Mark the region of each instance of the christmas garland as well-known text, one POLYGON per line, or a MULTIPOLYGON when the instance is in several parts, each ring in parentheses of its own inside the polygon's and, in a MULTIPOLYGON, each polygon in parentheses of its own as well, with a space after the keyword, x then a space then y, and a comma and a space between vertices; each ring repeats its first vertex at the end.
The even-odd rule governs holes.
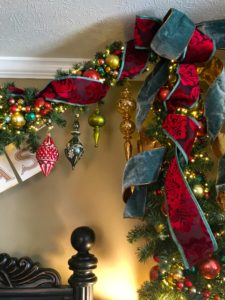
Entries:
MULTIPOLYGON (((3 151, 5 146, 10 143, 15 143, 18 147, 26 138, 33 151, 37 149, 38 143, 37 130, 44 125, 51 127, 54 122, 65 125, 59 114, 67 108, 74 107, 82 107, 94 103, 100 103, 109 90, 110 86, 121 83, 125 78, 132 78, 145 70, 148 62, 157 62, 153 71, 147 78, 138 98, 137 127, 140 129, 156 97, 163 104, 159 110, 162 121, 161 126, 168 139, 168 145, 174 144, 173 152, 165 176, 165 193, 166 203, 165 207, 171 236, 180 252, 186 269, 189 268, 212 256, 217 249, 217 243, 204 214, 186 178, 185 167, 191 159, 192 149, 198 136, 208 134, 212 142, 215 141, 225 117, 225 77, 222 65, 217 59, 213 58, 214 50, 225 46, 225 20, 206 22, 196 25, 184 14, 172 8, 162 21, 146 17, 137 17, 134 35, 134 40, 129 41, 124 45, 120 42, 115 42, 104 51, 97 53, 94 60, 80 65, 76 65, 67 72, 58 72, 56 78, 49 83, 43 90, 39 91, 32 89, 18 89, 12 84, 6 84, 0 91, 1 126, 0 135, 0 150, 3 151), (204 107, 204 116, 200 119, 196 118, 196 107, 201 107, 199 77, 201 77, 211 85, 206 97, 204 107), (191 112, 195 107, 195 115, 191 112), (205 128, 207 122, 207 133, 205 128)), ((145 212, 145 205, 148 188, 151 184, 158 181, 158 175, 163 165, 167 150, 165 146, 157 149, 145 151, 129 159, 125 168, 123 185, 126 204, 125 217, 142 217, 145 212)), ((58 153, 51 137, 47 136, 43 144, 37 151, 37 157, 45 175, 49 174, 55 162, 58 158, 58 153)), ((83 151, 79 138, 79 125, 77 112, 73 128, 73 137, 66 147, 65 152, 73 166, 82 155, 83 151)), ((216 188, 218 193, 225 190, 225 160, 221 158, 216 188)), ((104 121, 97 108, 89 122, 95 129, 96 143, 98 139, 98 128, 103 125, 104 121)))

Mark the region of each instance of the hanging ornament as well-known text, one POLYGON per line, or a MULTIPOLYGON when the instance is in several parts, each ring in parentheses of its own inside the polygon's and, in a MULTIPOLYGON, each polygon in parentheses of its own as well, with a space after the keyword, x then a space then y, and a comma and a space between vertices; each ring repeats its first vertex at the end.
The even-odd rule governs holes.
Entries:
POLYGON ((39 147, 36 152, 36 157, 41 169, 45 176, 48 176, 55 164, 58 159, 59 155, 58 151, 54 143, 54 142, 49 133, 43 142, 39 147))
POLYGON ((75 119, 73 125, 73 129, 71 132, 72 136, 73 136, 66 146, 65 151, 65 155, 66 157, 70 162, 72 166, 72 168, 73 170, 75 166, 82 156, 84 152, 84 149, 82 144, 79 139, 80 131, 79 132, 80 127, 79 120, 79 114, 77 113, 75 113, 75 119))
POLYGON ((100 114, 99 106, 97 106, 94 112, 89 116, 88 121, 89 125, 93 127, 93 134, 95 143, 95 147, 99 146, 98 145, 100 134, 100 127, 104 126, 105 122, 105 121, 104 117, 100 114))
POLYGON ((132 134, 134 133, 135 129, 135 125, 133 121, 131 119, 131 114, 136 108, 136 102, 132 99, 131 94, 127 86, 121 93, 121 96, 117 104, 117 111, 122 114, 123 121, 121 122, 120 126, 120 130, 124 137, 123 137, 125 141, 124 143, 124 147, 126 160, 130 160, 129 159, 132 155, 132 146, 131 142, 132 134))
POLYGON ((120 58, 116 55, 108 55, 106 58, 105 63, 106 61, 106 64, 110 66, 110 68, 114 70, 119 68, 120 62, 120 58))
POLYGON ((13 127, 17 129, 20 129, 25 125, 26 121, 24 118, 23 114, 20 113, 20 112, 16 112, 12 114, 11 121, 13 127))
POLYGON ((220 262, 213 258, 211 258, 203 262, 199 265, 199 270, 202 275, 205 279, 213 279, 218 276, 221 270, 221 267, 220 262))

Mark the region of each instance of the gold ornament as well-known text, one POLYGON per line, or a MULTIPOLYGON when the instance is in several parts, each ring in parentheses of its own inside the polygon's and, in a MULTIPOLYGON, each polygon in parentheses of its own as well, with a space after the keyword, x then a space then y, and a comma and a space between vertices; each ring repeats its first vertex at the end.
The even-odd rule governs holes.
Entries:
POLYGON ((16 112, 12 114, 11 121, 13 127, 17 129, 19 129, 23 127, 25 125, 26 121, 23 115, 23 114, 20 113, 20 112, 16 112))
POLYGON ((129 159, 132 155, 132 146, 131 142, 132 134, 134 133, 135 129, 135 125, 133 121, 131 119, 131 112, 135 111, 136 107, 136 102, 132 99, 131 94, 127 86, 121 93, 121 96, 117 104, 117 111, 122 114, 123 121, 121 122, 120 126, 120 130, 124 137, 123 137, 125 141, 124 143, 124 147, 126 160, 130 160, 129 159))
POLYGON ((154 227, 157 233, 162 233, 165 228, 165 225, 160 223, 161 224, 156 224, 154 227))
POLYGON ((18 101, 18 104, 23 105, 24 103, 24 99, 18 99, 17 103, 18 101))
POLYGON ((174 73, 170 73, 172 74, 169 74, 168 78, 168 82, 170 85, 174 85, 176 83, 177 79, 177 75, 174 73))
POLYGON ((221 132, 219 132, 215 140, 212 145, 212 148, 215 155, 216 155, 219 159, 220 157, 225 155, 225 134, 221 132))
POLYGON ((193 191, 195 195, 196 196, 202 198, 204 195, 204 189, 202 185, 198 184, 197 184, 193 187, 193 191))
POLYGON ((89 125, 93 127, 94 127, 94 129, 93 134, 95 143, 95 147, 99 146, 98 145, 100 134, 100 127, 104 126, 105 122, 105 121, 104 117, 100 114, 99 106, 97 106, 94 112, 89 116, 88 121, 89 125))
POLYGON ((223 211, 225 211, 225 191, 222 191, 218 193, 217 197, 216 201, 217 199, 217 202, 223 211))
POLYGON ((178 281, 182 279, 183 279, 183 274, 182 270, 178 270, 174 273, 173 274, 173 278, 178 281))
POLYGON ((197 70, 199 76, 201 81, 205 82, 207 85, 211 85, 215 80, 221 73, 223 69, 223 64, 219 58, 215 57, 213 57, 207 64, 202 67, 198 67, 197 70))
POLYGON ((120 58, 116 55, 109 55, 106 57, 106 61, 105 59, 107 66, 108 64, 111 68, 112 69, 114 70, 119 68, 120 62, 120 58))
POLYGON ((111 69, 108 65, 105 69, 105 72, 108 73, 112 70, 111 69))
POLYGON ((162 146, 158 140, 150 138, 146 135, 144 130, 141 130, 139 133, 139 140, 137 142, 137 148, 139 153, 143 151, 145 151, 157 148, 162 147, 162 146))

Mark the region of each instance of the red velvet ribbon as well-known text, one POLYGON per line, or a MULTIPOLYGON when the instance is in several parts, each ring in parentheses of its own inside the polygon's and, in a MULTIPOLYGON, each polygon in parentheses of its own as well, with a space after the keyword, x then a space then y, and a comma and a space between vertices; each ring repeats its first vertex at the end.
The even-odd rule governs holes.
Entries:
MULTIPOLYGON (((188 267, 196 265, 202 260, 211 256, 216 247, 215 240, 202 211, 190 187, 184 177, 181 166, 181 162, 187 161, 192 149, 198 126, 196 122, 186 116, 176 114, 177 108, 191 108, 199 98, 200 90, 196 64, 205 62, 210 59, 214 51, 214 45, 213 40, 196 29, 193 33, 186 50, 180 58, 179 64, 177 70, 178 79, 166 102, 168 114, 163 124, 163 128, 176 145, 176 154, 169 164, 165 180, 165 191, 167 203, 168 215, 168 221, 172 237, 180 250, 185 266, 188 267)), ((142 18, 138 17, 136 21, 135 34, 135 44, 140 48, 147 48, 151 47, 151 42, 161 25, 159 21, 151 19, 142 18)))
POLYGON ((214 250, 213 242, 209 233, 206 221, 194 195, 185 179, 181 169, 178 157, 181 153, 182 150, 188 158, 190 155, 198 127, 197 123, 186 116, 182 116, 177 114, 168 114, 163 125, 164 130, 168 133, 178 146, 178 156, 174 158, 171 161, 168 168, 165 180, 165 191, 167 202, 169 224, 172 230, 173 238, 181 251, 185 265, 192 267, 198 263, 203 259, 211 256, 214 250))

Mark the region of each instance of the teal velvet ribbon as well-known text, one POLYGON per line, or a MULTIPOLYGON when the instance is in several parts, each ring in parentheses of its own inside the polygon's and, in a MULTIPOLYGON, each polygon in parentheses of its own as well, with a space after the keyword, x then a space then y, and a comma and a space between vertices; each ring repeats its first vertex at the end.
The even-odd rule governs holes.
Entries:
POLYGON ((143 217, 144 213, 147 193, 147 186, 152 183, 157 181, 160 167, 166 150, 163 146, 162 148, 152 149, 154 150, 145 151, 134 156, 127 162, 124 170, 123 183, 123 191, 124 197, 129 188, 134 187, 134 190, 132 194, 128 199, 124 213, 124 217, 143 217))

